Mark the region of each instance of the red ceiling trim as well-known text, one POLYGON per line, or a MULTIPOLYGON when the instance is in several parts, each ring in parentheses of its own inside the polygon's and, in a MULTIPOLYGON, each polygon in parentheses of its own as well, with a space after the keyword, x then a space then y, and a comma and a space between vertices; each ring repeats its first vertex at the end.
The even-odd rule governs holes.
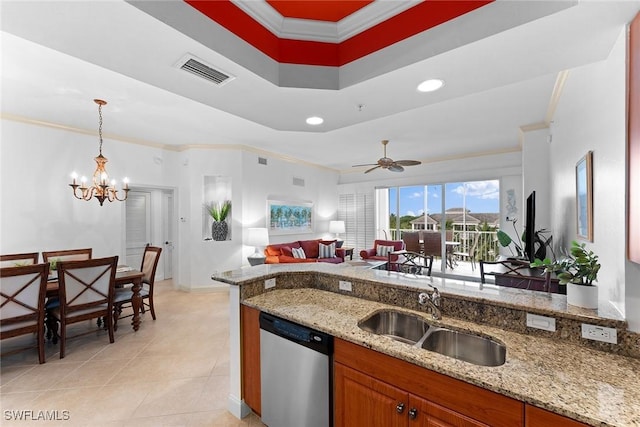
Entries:
POLYGON ((229 0, 184 0, 185 2, 276 61, 283 63, 323 66, 342 66, 377 51, 493 2, 494 0, 427 0, 340 43, 334 43, 300 40, 280 39, 248 15, 229 0))
POLYGON ((284 17, 332 22, 337 22, 363 8, 374 1, 372 0, 316 0, 312 1, 306 0, 265 0, 268 4, 284 17))
POLYGON ((476 0, 466 1, 455 0, 451 1, 427 0, 342 42, 339 51, 340 57, 339 62, 341 66, 367 55, 453 19, 495 1, 489 0, 480 1, 476 0))

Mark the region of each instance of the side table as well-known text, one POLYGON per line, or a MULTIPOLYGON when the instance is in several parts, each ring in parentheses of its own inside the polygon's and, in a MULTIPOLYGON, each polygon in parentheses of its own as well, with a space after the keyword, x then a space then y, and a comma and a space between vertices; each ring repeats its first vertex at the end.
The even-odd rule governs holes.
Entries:
POLYGON ((341 248, 344 252, 345 256, 345 259, 348 255, 350 260, 353 260, 353 256, 354 248, 352 247, 343 247, 341 248))

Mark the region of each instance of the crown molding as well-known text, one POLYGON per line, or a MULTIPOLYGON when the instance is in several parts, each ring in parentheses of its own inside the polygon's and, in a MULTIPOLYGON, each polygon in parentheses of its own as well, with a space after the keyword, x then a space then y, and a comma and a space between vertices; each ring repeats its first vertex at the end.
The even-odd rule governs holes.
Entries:
MULTIPOLYGON (((241 144, 218 144, 214 145, 202 144, 188 144, 182 145, 162 144, 136 138, 130 138, 115 134, 103 133, 103 138, 138 145, 161 149, 173 152, 183 152, 191 150, 236 150, 253 153, 267 157, 277 159, 291 163, 312 167, 326 171, 339 173, 337 169, 305 161, 292 157, 283 155, 241 144)), ((98 136, 96 131, 90 130, 29 118, 22 116, 5 113, 0 113, 0 119, 13 121, 38 126, 71 132, 85 135, 98 136)))
POLYGON ((314 41, 332 43, 340 43, 412 7, 422 2, 419 0, 375 1, 336 23, 332 22, 310 20, 283 17, 264 0, 247 1, 231 0, 233 4, 279 38, 286 39, 314 41))

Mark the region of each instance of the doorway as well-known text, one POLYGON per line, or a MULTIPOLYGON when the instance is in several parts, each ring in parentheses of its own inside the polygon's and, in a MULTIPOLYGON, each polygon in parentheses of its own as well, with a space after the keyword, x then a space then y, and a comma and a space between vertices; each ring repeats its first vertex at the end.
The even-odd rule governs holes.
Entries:
POLYGON ((126 264, 138 269, 141 265, 144 248, 148 245, 162 247, 162 252, 156 272, 156 280, 164 280, 173 278, 177 260, 174 255, 176 222, 175 213, 175 190, 170 188, 148 188, 139 187, 132 188, 125 203, 125 251, 126 264))

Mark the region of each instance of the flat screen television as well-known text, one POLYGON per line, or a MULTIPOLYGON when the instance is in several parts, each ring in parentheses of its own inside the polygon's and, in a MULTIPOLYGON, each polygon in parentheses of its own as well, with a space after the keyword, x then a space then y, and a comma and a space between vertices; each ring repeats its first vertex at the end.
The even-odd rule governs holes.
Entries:
POLYGON ((526 216, 524 234, 524 247, 525 255, 532 263, 535 258, 535 209, 536 211, 535 202, 535 190, 530 193, 527 199, 526 208, 526 216))

